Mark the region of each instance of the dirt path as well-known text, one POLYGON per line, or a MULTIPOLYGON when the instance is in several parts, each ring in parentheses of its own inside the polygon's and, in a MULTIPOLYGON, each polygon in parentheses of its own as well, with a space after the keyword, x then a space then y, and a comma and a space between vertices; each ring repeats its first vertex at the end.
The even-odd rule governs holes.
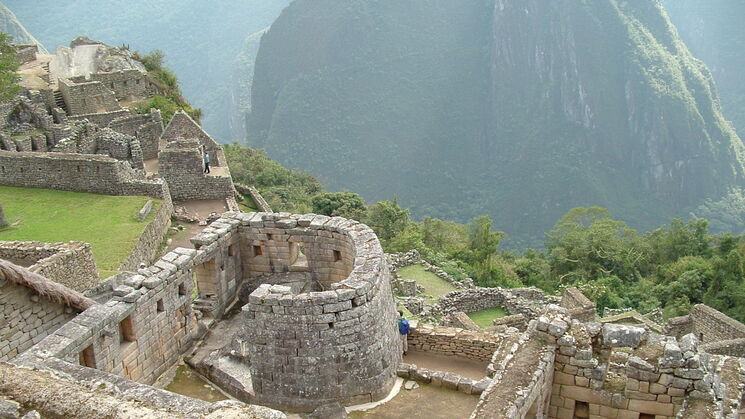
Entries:
POLYGON ((428 369, 438 371, 451 372, 469 378, 476 380, 480 380, 486 376, 486 369, 489 363, 458 357, 454 357, 434 354, 426 352, 409 351, 404 358, 404 362, 428 369))
POLYGON ((451 419, 464 419, 469 417, 479 400, 477 396, 469 395, 456 391, 448 390, 442 388, 425 385, 412 390, 401 390, 399 394, 390 401, 373 409, 365 411, 349 412, 350 419, 367 418, 395 419, 406 418, 451 419))
MULTIPOLYGON (((189 216, 204 220, 212 213, 221 214, 229 210, 225 200, 215 199, 217 200, 199 200, 175 202, 173 206, 185 208, 189 216)), ((189 239, 201 231, 205 227, 195 223, 191 223, 179 222, 178 224, 184 226, 185 230, 175 234, 171 237, 171 243, 166 250, 170 251, 178 247, 191 248, 193 247, 189 239)))

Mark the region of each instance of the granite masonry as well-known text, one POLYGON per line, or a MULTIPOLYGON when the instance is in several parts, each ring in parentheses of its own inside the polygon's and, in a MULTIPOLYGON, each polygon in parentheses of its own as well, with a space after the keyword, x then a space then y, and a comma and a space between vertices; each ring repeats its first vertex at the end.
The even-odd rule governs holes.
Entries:
POLYGON ((252 287, 258 284, 243 309, 246 325, 242 338, 246 342, 255 402, 288 410, 311 411, 320 406, 335 402, 350 404, 369 402, 385 397, 393 385, 401 355, 395 323, 397 316, 390 286, 390 275, 381 246, 374 233, 365 225, 338 217, 328 217, 310 214, 302 215, 255 213, 224 217, 212 224, 212 228, 191 240, 200 249, 215 245, 220 235, 235 233, 240 239, 240 254, 244 279, 252 287), (274 285, 262 283, 271 278, 274 285))
POLYGON ((99 282, 99 278, 90 244, 80 242, 58 243, 24 242, 14 242, 0 241, 0 258, 28 268, 29 270, 71 289, 82 293, 99 282))
POLYGON ((689 315, 671 319, 663 327, 655 322, 626 325, 613 316, 597 320, 595 304, 571 287, 559 298, 533 288, 475 288, 470 280, 457 281, 413 252, 386 258, 372 229, 353 220, 309 214, 229 212, 209 218, 212 222, 190 240, 193 248, 176 248, 154 261, 173 212, 173 201, 221 199, 234 209, 236 194, 222 148, 185 113, 177 113, 165 129, 159 111, 137 116, 125 108, 128 102, 155 95, 160 89, 130 52, 80 37, 52 58, 31 47, 17 47, 24 64, 39 71, 21 96, 0 106, 0 184, 118 195, 140 195, 162 200, 144 207, 140 218, 149 224, 120 273, 99 283, 89 246, 82 243, 0 243, 0 402, 0 417, 240 417, 283 418, 285 414, 253 403, 319 417, 332 410, 343 417, 343 406, 374 401, 387 397, 398 376, 480 397, 470 418, 610 418, 614 419, 733 418, 745 416, 745 326, 706 305, 696 305, 689 315), (402 363, 392 284, 416 307, 417 284, 391 279, 391 269, 417 263, 459 288, 425 310, 455 328, 424 323, 413 325, 408 345, 415 351, 483 363, 485 377, 479 380, 402 363), (197 350, 216 356, 207 373, 212 381, 243 402, 207 403, 150 387, 167 371, 197 350), (511 314, 480 330, 466 314, 500 306, 511 314), (203 153, 210 153, 214 173, 203 174, 203 153))

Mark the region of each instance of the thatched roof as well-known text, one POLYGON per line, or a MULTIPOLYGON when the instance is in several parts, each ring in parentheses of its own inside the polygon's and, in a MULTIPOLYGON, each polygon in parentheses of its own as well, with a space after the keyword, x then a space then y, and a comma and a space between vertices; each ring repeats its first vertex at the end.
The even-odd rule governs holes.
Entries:
POLYGON ((5 260, 0 259, 0 280, 8 281, 31 289, 40 295, 52 301, 83 311, 97 303, 77 292, 17 265, 11 263, 5 260))

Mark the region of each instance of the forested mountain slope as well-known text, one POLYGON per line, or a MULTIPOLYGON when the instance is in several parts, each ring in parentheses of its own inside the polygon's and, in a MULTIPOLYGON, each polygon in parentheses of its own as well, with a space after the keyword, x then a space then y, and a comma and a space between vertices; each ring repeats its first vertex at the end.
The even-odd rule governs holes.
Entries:
POLYGON ((672 21, 676 26, 680 35, 695 56, 704 61, 711 70, 721 95, 723 111, 726 118, 732 121, 741 138, 745 133, 745 61, 745 2, 738 0, 665 0, 664 4, 672 21))
POLYGON ((5 5, 14 11, 20 20, 53 52, 59 45, 68 45, 70 41, 81 34, 114 45, 128 44, 132 49, 145 53, 158 48, 166 53, 166 64, 178 75, 185 95, 196 106, 204 111, 202 122, 208 132, 221 141, 226 142, 242 139, 246 131, 241 117, 231 117, 231 111, 244 112, 232 106, 235 93, 232 76, 236 57, 241 52, 244 40, 252 34, 269 26, 290 0, 217 0, 213 1, 193 0, 129 0, 125 2, 114 0, 4 0, 5 5))
POLYGON ((446 0, 372 1, 296 0, 284 11, 261 41, 253 84, 248 140, 287 166, 309 171, 332 188, 358 191, 370 202, 395 196, 416 215, 465 220, 482 213, 493 215, 495 227, 526 243, 534 243, 565 212, 575 206, 600 205, 638 228, 650 228, 677 214, 684 214, 707 198, 716 201, 743 182, 742 142, 722 117, 709 70, 689 53, 656 0, 569 2, 554 0, 480 0, 460 3, 446 0))

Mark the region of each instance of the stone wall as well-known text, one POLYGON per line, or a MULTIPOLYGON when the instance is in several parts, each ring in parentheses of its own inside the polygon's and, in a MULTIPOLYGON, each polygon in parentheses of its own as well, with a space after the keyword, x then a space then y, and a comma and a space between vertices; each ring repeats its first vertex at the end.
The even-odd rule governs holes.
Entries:
POLYGON ((722 394, 716 369, 709 355, 699 350, 698 340, 692 335, 687 335, 679 340, 650 333, 640 327, 606 324, 572 322, 568 310, 540 317, 528 328, 535 338, 557 345, 554 367, 554 387, 548 411, 548 418, 580 417, 631 418, 644 414, 659 418, 672 418, 681 410, 686 400, 694 400, 706 403, 720 399, 722 394))
MULTIPOLYGON (((282 419, 287 417, 283 413, 259 406, 246 405, 235 401, 206 402, 134 382, 103 372, 71 364, 51 357, 40 364, 22 366, 0 363, 0 410, 9 400, 23 407, 21 414, 32 407, 43 418, 121 418, 126 417, 172 419, 220 418, 271 419, 282 419)), ((39 417, 30 412, 25 418, 39 417)))
POLYGON ((745 338, 725 340, 702 345, 702 349, 711 354, 734 356, 734 357, 745 358, 745 338))
POLYGON ((134 69, 103 73, 94 73, 89 75, 89 79, 82 77, 74 77, 69 79, 79 83, 89 81, 97 81, 113 92, 118 101, 132 101, 144 99, 161 93, 156 85, 152 83, 147 74, 134 69))
POLYGON ((745 325, 708 306, 701 304, 694 306, 689 315, 692 322, 693 333, 704 343, 710 343, 727 340, 745 338, 745 325))
POLYGON ((109 112, 93 113, 74 115, 69 116, 68 119, 70 121, 78 121, 87 120, 102 127, 106 127, 113 121, 117 119, 127 117, 132 114, 128 110, 124 109, 120 109, 109 112))
POLYGON ((85 291, 99 282, 99 278, 90 244, 78 242, 60 243, 20 242, 8 242, 0 241, 0 258, 22 266, 51 280, 79 292, 85 291))
MULTIPOLYGON (((227 168, 218 168, 226 174, 216 174, 208 175, 203 173, 203 158, 197 140, 179 140, 169 142, 166 149, 159 151, 159 173, 167 182, 174 201, 234 198, 235 192, 232 181, 227 168)), ((213 169, 217 172, 218 167, 213 169)))
POLYGON ((159 144, 160 138, 164 130, 162 118, 160 111, 156 109, 151 109, 150 113, 145 115, 129 115, 120 117, 110 122, 108 127, 118 132, 136 137, 140 143, 144 159, 154 159, 158 157, 159 144))
POLYGON ((104 84, 96 81, 76 83, 68 79, 59 79, 59 88, 65 103, 69 115, 77 115, 116 111, 122 109, 112 91, 107 88, 104 84))
POLYGON ((428 271, 434 274, 440 278, 452 284, 457 288, 464 289, 474 288, 474 286, 472 278, 466 278, 461 281, 458 281, 442 269, 436 266, 431 264, 422 258, 420 254, 417 250, 413 249, 405 253, 392 254, 388 255, 388 260, 395 278, 394 284, 397 288, 401 286, 402 282, 397 272, 400 268, 411 265, 422 265, 428 271))
POLYGON ((7 281, 0 281, 0 361, 6 361, 25 351, 75 317, 75 311, 65 306, 48 300, 26 287, 7 281))
POLYGON ((174 141, 181 138, 189 140, 196 139, 201 147, 210 154, 211 162, 212 166, 228 166, 221 145, 216 141, 197 124, 189 115, 182 111, 178 111, 173 117, 166 128, 161 138, 167 142, 174 141))
POLYGON ((462 357, 482 361, 489 361, 503 338, 492 333, 446 327, 436 327, 429 325, 421 325, 412 329, 407 341, 410 349, 450 356, 462 357))
POLYGON ((536 317, 538 313, 542 311, 546 304, 557 302, 558 298, 550 296, 546 296, 539 289, 527 288, 522 289, 486 288, 479 287, 462 291, 451 292, 440 299, 439 309, 445 314, 461 311, 467 313, 498 307, 506 309, 511 314, 521 314, 529 319, 536 317))
POLYGON ((249 195, 256 205, 261 212, 274 212, 270 206, 267 202, 255 187, 251 186, 247 186, 239 183, 235 183, 235 189, 241 194, 245 195, 249 195))
POLYGON ((693 332, 693 322, 689 314, 684 316, 682 316, 671 318, 668 320, 664 327, 665 334, 670 336, 681 337, 685 335, 693 332))
POLYGON ((469 330, 479 330, 480 328, 466 313, 462 312, 456 312, 446 316, 443 320, 444 326, 464 329, 469 330))
POLYGON ((307 262, 325 290, 300 292, 288 286, 263 284, 252 293, 243 309, 246 323, 245 329, 253 387, 257 403, 291 410, 311 411, 318 406, 335 402, 346 404, 365 403, 385 397, 395 382, 396 369, 402 357, 396 325, 397 315, 390 285, 390 272, 378 239, 368 227, 355 221, 309 214, 303 215, 265 214, 238 214, 243 245, 244 272, 254 275, 258 257, 268 258, 265 271, 277 266, 282 271, 290 269, 299 249, 292 244, 302 243, 307 262))
POLYGON ((171 366, 175 364, 191 345, 197 333, 197 323, 191 304, 191 294, 194 288, 192 265, 199 256, 195 250, 179 248, 172 253, 178 255, 172 263, 162 259, 142 272, 147 274, 128 274, 114 290, 115 298, 104 305, 96 305, 83 312, 23 354, 18 361, 24 363, 39 363, 48 358, 57 358, 70 363, 83 365, 125 377, 134 381, 151 384, 171 366))
POLYGON ((419 367, 413 364, 402 363, 399 367, 397 373, 399 377, 414 380, 421 383, 456 391, 471 395, 481 395, 491 382, 489 378, 484 378, 480 380, 476 380, 450 372, 437 371, 419 367))
POLYGON ((492 323, 494 327, 495 326, 499 326, 512 327, 522 331, 526 330, 528 319, 522 314, 517 314, 494 319, 492 323))
POLYGON ((571 287, 566 289, 566 290, 562 297, 561 306, 567 309, 572 317, 584 322, 594 321, 597 316, 597 311, 596 304, 590 300, 578 289, 574 287, 571 287))
POLYGON ((471 415, 471 419, 484 418, 502 418, 506 419, 521 418, 544 418, 548 416, 548 405, 553 386, 555 347, 550 345, 544 346, 536 345, 536 342, 518 341, 504 348, 503 357, 500 358, 491 383, 481 396, 478 404, 471 415))
POLYGON ((152 219, 145 228, 127 259, 123 263, 119 270, 129 270, 134 271, 143 263, 148 266, 159 253, 164 238, 171 224, 171 217, 174 212, 173 204, 166 185, 164 183, 163 200, 155 212, 152 219))
POLYGON ((38 52, 38 45, 34 44, 14 44, 13 48, 15 51, 15 60, 21 64, 25 64, 36 60, 36 56, 38 52))
POLYGON ((104 156, 58 153, 28 153, 0 151, 0 184, 7 186, 30 187, 123 196, 131 195, 146 196, 163 199, 163 182, 145 180, 131 168, 129 163, 104 156))

